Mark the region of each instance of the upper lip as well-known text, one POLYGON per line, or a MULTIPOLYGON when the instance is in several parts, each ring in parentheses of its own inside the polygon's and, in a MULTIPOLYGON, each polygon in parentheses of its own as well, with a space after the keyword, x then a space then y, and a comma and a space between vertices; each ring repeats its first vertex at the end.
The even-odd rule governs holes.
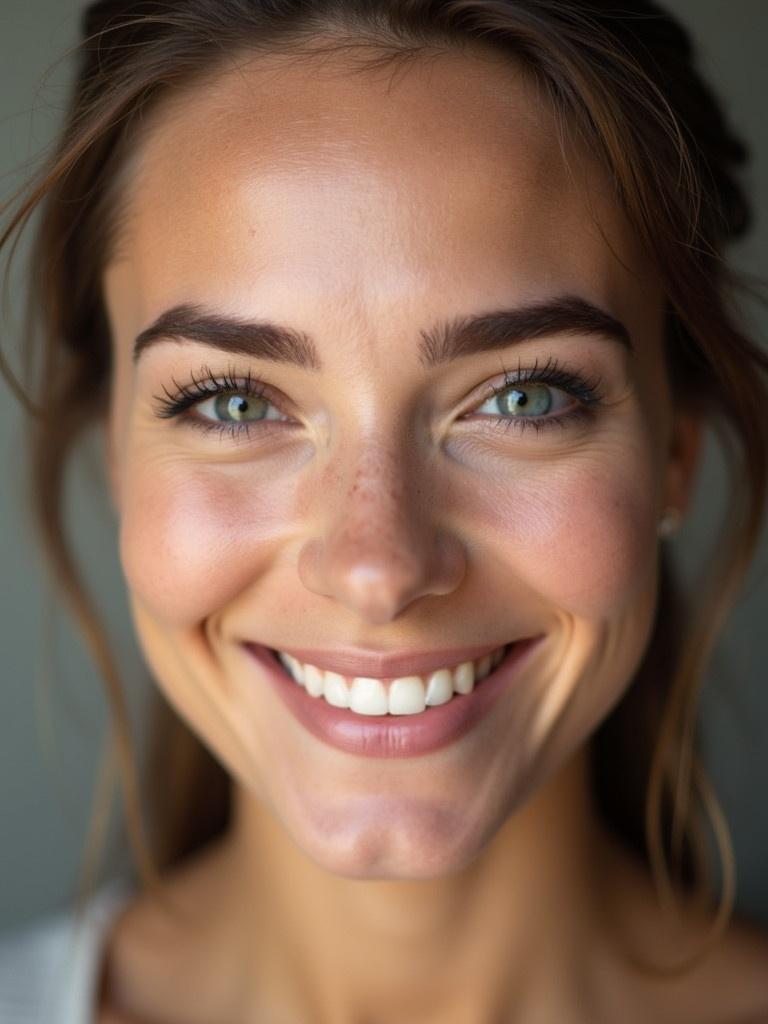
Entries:
POLYGON ((403 654, 389 654, 357 650, 350 648, 335 648, 331 650, 291 647, 279 647, 274 649, 292 656, 301 662, 311 664, 319 668, 352 677, 357 676, 379 678, 389 678, 423 674, 445 667, 450 668, 467 661, 473 661, 495 651, 506 644, 495 643, 468 647, 425 650, 403 654))

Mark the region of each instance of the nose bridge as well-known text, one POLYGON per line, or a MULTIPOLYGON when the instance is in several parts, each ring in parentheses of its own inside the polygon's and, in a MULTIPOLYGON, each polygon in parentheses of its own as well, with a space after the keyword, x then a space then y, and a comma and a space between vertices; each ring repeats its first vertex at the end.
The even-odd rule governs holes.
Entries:
POLYGON ((407 457, 396 451, 394 445, 389 446, 373 441, 362 445, 358 453, 352 456, 343 485, 345 489, 344 499, 350 512, 362 517, 363 521, 367 521, 371 512, 379 508, 388 516, 400 513, 408 502, 418 501, 419 495, 418 490, 412 487, 411 470, 407 457))
POLYGON ((339 493, 341 504, 338 517, 328 540, 334 542, 333 555, 348 567, 348 572, 354 577, 371 580, 386 573, 391 577, 397 576, 403 580, 417 575, 419 560, 424 561, 431 543, 427 526, 423 518, 421 506, 423 496, 405 458, 397 456, 391 448, 368 444, 353 461, 339 493))
POLYGON ((372 622, 388 622, 420 595, 446 593, 456 587, 464 572, 464 557, 458 539, 442 531, 423 473, 423 468, 415 465, 407 451, 370 439, 343 453, 337 452, 326 469, 313 499, 322 506, 316 521, 323 524, 306 542, 300 557, 300 572, 304 583, 310 590, 333 597, 372 622))

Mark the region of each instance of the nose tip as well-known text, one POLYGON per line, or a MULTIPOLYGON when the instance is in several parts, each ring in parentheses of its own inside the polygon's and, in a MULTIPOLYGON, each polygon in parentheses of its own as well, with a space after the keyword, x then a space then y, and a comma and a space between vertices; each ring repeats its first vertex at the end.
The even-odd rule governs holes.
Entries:
POLYGON ((405 529, 377 528, 371 524, 358 526, 348 523, 327 538, 314 538, 302 551, 299 562, 299 574, 305 586, 312 591, 335 599, 375 625, 392 621, 418 597, 450 593, 457 587, 465 571, 463 551, 457 539, 442 532, 434 532, 430 537, 412 521, 405 529))

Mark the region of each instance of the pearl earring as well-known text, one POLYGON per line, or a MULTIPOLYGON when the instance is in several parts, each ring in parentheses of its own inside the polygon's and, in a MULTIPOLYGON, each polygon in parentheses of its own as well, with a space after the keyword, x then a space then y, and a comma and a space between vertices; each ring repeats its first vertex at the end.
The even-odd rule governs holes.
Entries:
POLYGON ((680 526, 682 519, 681 512, 676 508, 671 506, 666 508, 659 522, 658 529, 658 535, 661 537, 667 537, 676 531, 680 526))

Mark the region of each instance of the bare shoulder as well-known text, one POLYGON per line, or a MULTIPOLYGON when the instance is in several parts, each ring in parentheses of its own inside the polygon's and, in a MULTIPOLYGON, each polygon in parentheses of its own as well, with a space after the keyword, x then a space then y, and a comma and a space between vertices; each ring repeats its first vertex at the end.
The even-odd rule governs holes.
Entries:
POLYGON ((724 1007, 723 1024, 765 1024, 768 1020, 768 930, 743 917, 735 915, 726 930, 721 942, 711 956, 711 971, 713 979, 731 999, 731 1004, 740 1015, 728 1018, 724 1007))
POLYGON ((190 859, 163 879, 163 906, 149 893, 141 893, 123 908, 105 943, 101 991, 96 1024, 142 1024, 146 1019, 173 1019, 181 994, 188 991, 191 977, 204 989, 206 959, 217 944, 214 919, 220 893, 204 869, 218 854, 212 847, 205 859, 201 856, 190 859))
MULTIPOLYGON (((740 914, 733 913, 714 944, 685 972, 673 977, 648 974, 629 968, 620 970, 614 993, 614 1008, 626 1003, 627 993, 632 993, 632 1000, 640 1010, 639 1020, 652 1020, 661 1024, 684 1022, 699 1024, 768 1024, 768 929, 740 914)), ((681 915, 675 922, 663 913, 652 878, 643 865, 619 851, 612 860, 610 871, 612 902, 617 911, 612 916, 612 936, 643 963, 674 965, 701 951, 714 926, 714 910, 703 910, 692 895, 678 894, 681 915)))
MULTIPOLYGON (((634 993, 633 1002, 658 1024, 677 1024, 681 1022, 700 1024, 768 1024, 768 932, 743 918, 734 917, 712 948, 684 974, 670 978, 636 978, 627 990, 634 993)), ((649 959, 654 962, 675 963, 699 950, 712 924, 711 917, 706 920, 693 918, 683 929, 673 935, 671 929, 663 940, 647 947, 652 953, 649 959)))

